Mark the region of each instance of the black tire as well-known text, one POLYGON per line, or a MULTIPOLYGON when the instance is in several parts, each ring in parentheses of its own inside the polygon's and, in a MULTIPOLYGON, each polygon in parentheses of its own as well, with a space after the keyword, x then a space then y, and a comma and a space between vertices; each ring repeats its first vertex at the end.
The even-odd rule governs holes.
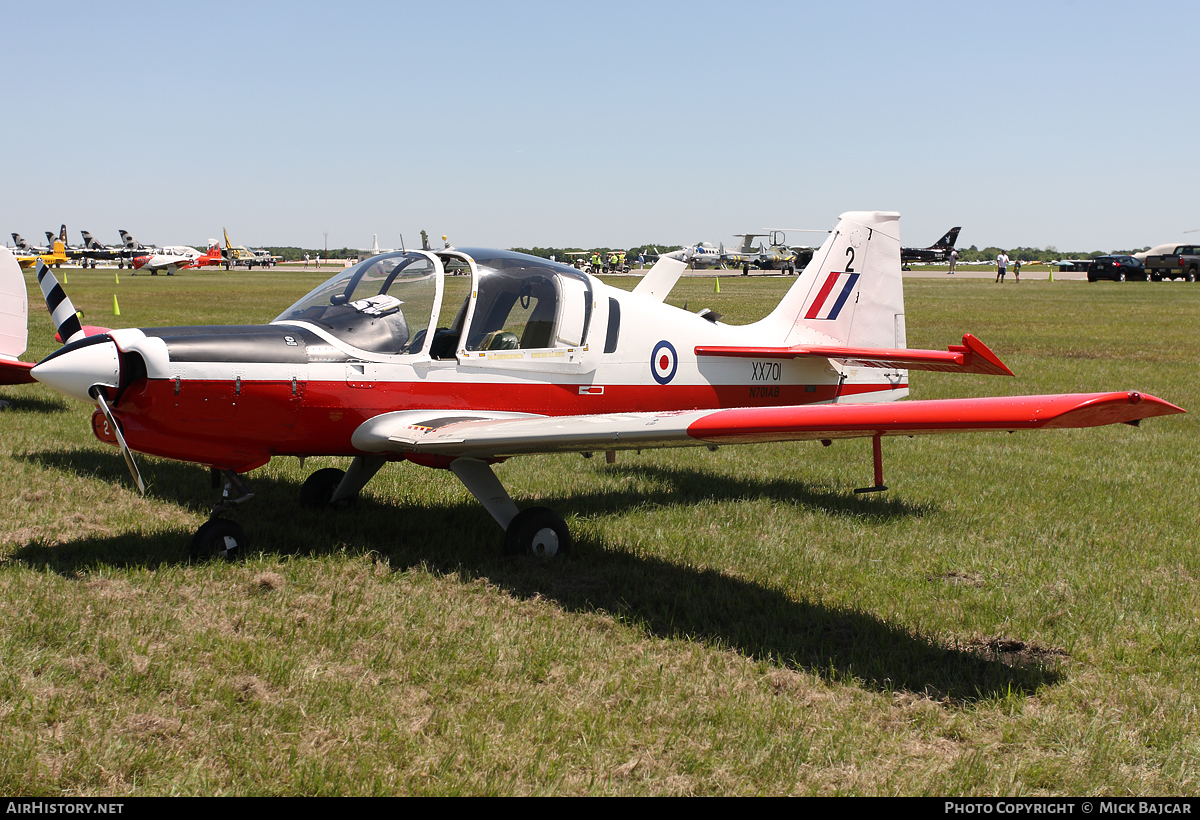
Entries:
POLYGON ((1197 277, 1197 269, 1190 269, 1185 277, 1187 282, 1195 282, 1197 277))
POLYGON ((1119 272, 1116 277, 1116 281, 1121 282, 1126 282, 1126 274, 1123 272, 1119 272))
MULTIPOLYGON (((344 471, 337 468, 324 468, 315 472, 309 476, 302 486, 299 500, 302 507, 310 509, 319 509, 331 506, 331 498, 345 475, 344 471)), ((352 497, 344 500, 337 505, 339 508, 352 505, 356 499, 352 497)))
POLYGON ((196 531, 192 540, 190 551, 192 558, 196 560, 206 560, 221 559, 231 561, 240 558, 244 553, 248 545, 248 540, 242 527, 235 522, 227 519, 218 518, 209 520, 196 531))
POLYGON ((506 555, 527 555, 542 558, 548 558, 569 554, 572 544, 569 530, 562 517, 548 508, 534 507, 520 512, 510 523, 505 534, 504 551, 506 555))

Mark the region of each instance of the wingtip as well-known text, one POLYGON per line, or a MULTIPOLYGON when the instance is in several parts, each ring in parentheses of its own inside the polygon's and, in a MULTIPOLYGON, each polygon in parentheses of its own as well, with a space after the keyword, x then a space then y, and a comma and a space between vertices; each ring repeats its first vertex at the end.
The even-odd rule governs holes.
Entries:
POLYGON ((1138 421, 1149 418, 1185 413, 1184 409, 1155 396, 1135 391, 1124 391, 1083 397, 1077 406, 1063 412, 1047 426, 1058 427, 1086 427, 1138 421))
POLYGON ((1137 391, 1128 391, 1129 402, 1134 405, 1138 405, 1144 403, 1156 410, 1156 412, 1146 414, 1143 418, 1151 416, 1182 414, 1187 412, 1185 409, 1152 395, 1141 393, 1137 391))

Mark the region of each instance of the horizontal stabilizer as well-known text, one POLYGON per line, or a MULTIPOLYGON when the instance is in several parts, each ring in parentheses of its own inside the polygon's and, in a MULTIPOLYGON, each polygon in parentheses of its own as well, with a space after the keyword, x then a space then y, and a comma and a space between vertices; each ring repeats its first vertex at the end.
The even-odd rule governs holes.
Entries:
POLYGON ((549 417, 455 412, 442 410, 400 411, 378 416, 363 423, 352 436, 353 446, 362 452, 420 454, 452 457, 499 458, 524 454, 682 446, 716 443, 745 443, 981 431, 1102 426, 1185 411, 1156 397, 1132 392, 1092 394, 1045 395, 847 405, 833 404, 549 417))
POLYGON ((641 280, 634 288, 633 292, 651 297, 657 301, 662 302, 673 288, 687 266, 686 262, 664 256, 660 256, 659 260, 647 271, 641 280))
POLYGON ((765 347, 696 346, 696 356, 707 356, 766 359, 789 359, 811 357, 821 357, 835 360, 844 365, 881 368, 890 368, 993 375, 1014 375, 983 342, 970 334, 963 334, 963 345, 950 345, 947 351, 802 345, 786 347, 765 347))
POLYGON ((15 360, 27 349, 27 316, 28 312, 27 293, 23 275, 19 264, 9 249, 0 247, 0 360, 15 360))
POLYGON ((32 383, 36 381, 30 373, 35 363, 0 358, 0 385, 11 385, 32 383))

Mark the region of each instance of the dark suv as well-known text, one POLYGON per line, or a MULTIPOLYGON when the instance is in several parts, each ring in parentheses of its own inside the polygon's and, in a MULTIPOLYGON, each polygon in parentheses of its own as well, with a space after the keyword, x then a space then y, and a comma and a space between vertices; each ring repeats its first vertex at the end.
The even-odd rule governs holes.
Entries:
POLYGON ((1108 279, 1120 282, 1128 280, 1148 281, 1149 276, 1144 265, 1140 260, 1128 255, 1108 255, 1095 258, 1089 264, 1087 270, 1087 278, 1090 283, 1100 279, 1108 279))

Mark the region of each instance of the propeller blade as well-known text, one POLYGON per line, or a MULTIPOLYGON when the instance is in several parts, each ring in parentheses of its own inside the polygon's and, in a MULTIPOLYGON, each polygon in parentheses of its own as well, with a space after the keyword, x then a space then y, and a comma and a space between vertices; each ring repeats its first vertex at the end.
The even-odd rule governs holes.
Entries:
POLYGON ((146 492, 146 486, 133 458, 132 454, 101 390, 96 390, 95 396, 106 419, 117 440, 128 468, 139 489, 140 493, 144 496, 146 492))
POLYGON ((82 328, 74 306, 63 290, 50 268, 39 259, 36 268, 37 278, 59 336, 64 344, 84 338, 85 334, 82 328))

